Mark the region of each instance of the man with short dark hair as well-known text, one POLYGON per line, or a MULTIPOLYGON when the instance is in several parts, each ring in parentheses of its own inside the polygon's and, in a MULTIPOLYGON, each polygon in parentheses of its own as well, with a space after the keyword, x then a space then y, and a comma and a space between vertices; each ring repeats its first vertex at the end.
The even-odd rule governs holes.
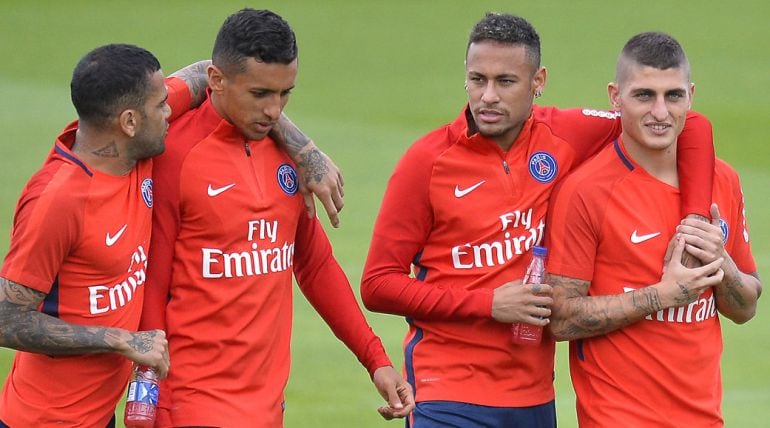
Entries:
MULTIPOLYGON (((566 110, 532 105, 546 85, 546 69, 540 65, 540 41, 536 30, 524 19, 514 15, 489 13, 472 30, 467 47, 465 82, 469 101, 455 121, 422 137, 403 156, 390 179, 374 229, 361 287, 362 300, 370 310, 406 316, 409 326, 404 348, 406 377, 413 387, 417 404, 411 420, 413 428, 456 426, 469 427, 488 426, 555 427, 553 378, 554 340, 546 334, 537 346, 516 345, 511 341, 511 323, 521 322, 539 326, 548 325, 552 298, 549 284, 521 284, 532 247, 541 244, 545 230, 547 205, 554 186, 574 168, 620 135, 620 120, 614 112, 574 109, 566 110)), ((712 154, 710 126, 702 116, 690 114, 679 147, 701 147, 692 154, 705 154, 705 160, 690 158, 681 172, 696 175, 712 154)), ((709 194, 700 187, 711 180, 708 170, 701 179, 691 179, 684 195, 699 196, 689 200, 687 211, 708 215, 709 194)))
POLYGON ((549 262, 550 282, 554 289, 554 301, 550 327, 557 340, 570 340, 570 367, 577 398, 578 419, 581 426, 722 426, 720 359, 723 344, 718 313, 740 324, 753 318, 761 288, 750 246, 738 173, 719 159, 715 165, 711 222, 687 219, 680 223, 678 213, 679 199, 677 167, 677 140, 691 105, 694 87, 690 79, 690 65, 680 44, 667 34, 652 32, 634 35, 624 47, 617 62, 616 81, 608 86, 612 106, 621 112, 623 127, 621 137, 567 178, 554 196, 549 233, 551 249, 549 262), (686 250, 705 265, 690 270, 680 263, 680 255, 686 250), (670 259, 660 272, 663 258, 670 259), (674 251, 667 256, 670 241, 674 251))
POLYGON ((163 378, 169 367, 166 337, 162 330, 137 331, 145 284, 153 199, 150 157, 163 151, 170 110, 160 64, 150 52, 132 45, 108 45, 93 50, 81 59, 74 71, 71 84, 72 100, 80 119, 64 129, 43 167, 29 180, 19 200, 15 214, 10 248, 0 272, 0 345, 18 350, 0 398, 0 423, 13 427, 50 426, 114 426, 114 409, 123 393, 133 362, 154 367, 163 378))
POLYGON ((335 333, 354 353, 369 372, 387 405, 377 410, 387 419, 406 416, 414 405, 409 385, 394 371, 381 343, 366 322, 342 269, 333 257, 330 244, 317 218, 304 216, 295 166, 269 136, 290 97, 297 73, 297 47, 293 31, 281 17, 267 10, 244 9, 228 17, 218 33, 208 71, 210 96, 198 109, 191 110, 170 126, 168 150, 156 160, 155 179, 158 184, 148 279, 154 291, 146 300, 142 325, 167 329, 173 367, 161 393, 158 426, 283 426, 284 390, 289 375, 292 314, 292 273, 301 290, 335 333))

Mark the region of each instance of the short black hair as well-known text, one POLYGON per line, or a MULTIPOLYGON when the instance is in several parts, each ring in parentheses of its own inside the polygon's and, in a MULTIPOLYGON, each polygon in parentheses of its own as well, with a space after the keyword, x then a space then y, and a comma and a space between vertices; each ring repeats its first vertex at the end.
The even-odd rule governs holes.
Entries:
POLYGON ((479 21, 473 28, 470 35, 466 53, 471 44, 486 41, 491 41, 504 44, 517 45, 523 45, 526 49, 528 55, 537 69, 540 67, 541 53, 539 35, 532 25, 525 19, 519 16, 508 14, 487 12, 482 20, 479 21))
POLYGON ((642 32, 630 38, 623 48, 618 59, 616 71, 616 80, 620 80, 623 76, 623 71, 626 66, 626 60, 645 66, 653 67, 660 70, 664 70, 672 68, 682 68, 686 73, 688 80, 690 79, 690 66, 686 55, 682 47, 676 39, 666 33, 660 32, 642 32))
POLYGON ((278 15, 271 11, 245 8, 230 16, 225 20, 220 29, 215 42, 212 54, 213 64, 226 72, 238 73, 245 70, 244 61, 248 58, 253 58, 259 62, 289 64, 297 58, 297 48, 295 35, 289 24, 278 15))
POLYGON ((109 119, 126 108, 141 108, 149 92, 149 83, 151 76, 161 68, 158 60, 153 54, 142 48, 127 44, 109 44, 95 49, 86 54, 78 63, 74 69, 70 85, 72 102, 81 121, 100 127, 106 126, 109 119))

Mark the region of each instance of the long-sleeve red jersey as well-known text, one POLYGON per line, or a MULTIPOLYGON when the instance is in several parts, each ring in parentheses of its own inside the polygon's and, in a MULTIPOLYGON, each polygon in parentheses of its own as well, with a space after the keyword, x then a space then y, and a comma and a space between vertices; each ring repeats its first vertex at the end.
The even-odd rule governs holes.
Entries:
MULTIPOLYGON (((536 106, 510 149, 506 153, 492 140, 469 130, 470 113, 466 108, 455 121, 424 136, 409 149, 397 165, 386 190, 374 231, 361 286, 362 299, 370 310, 408 316, 409 328, 404 343, 406 377, 415 389, 416 401, 445 400, 492 406, 521 407, 542 404, 554 399, 553 378, 554 341, 546 336, 539 346, 516 346, 510 341, 510 326, 491 319, 493 290, 505 283, 522 277, 530 256, 530 249, 542 241, 549 198, 554 185, 575 167, 621 134, 620 120, 616 113, 574 109, 566 110, 536 106)), ((691 112, 679 143, 690 153, 704 156, 684 156, 685 170, 694 176, 683 180, 699 211, 707 214, 711 190, 711 171, 703 171, 700 164, 714 165, 710 123, 701 116, 691 112)))
POLYGON ((169 408, 174 426, 279 426, 282 420, 283 392, 289 375, 292 314, 292 274, 296 275, 301 290, 334 331, 372 374, 377 367, 391 365, 380 342, 366 322, 344 274, 332 254, 331 246, 317 218, 307 219, 292 161, 269 137, 259 141, 246 140, 238 130, 219 116, 209 100, 176 121, 169 129, 166 152, 155 160, 156 202, 148 270, 148 284, 142 323, 145 328, 166 326, 172 365, 161 399, 169 408))

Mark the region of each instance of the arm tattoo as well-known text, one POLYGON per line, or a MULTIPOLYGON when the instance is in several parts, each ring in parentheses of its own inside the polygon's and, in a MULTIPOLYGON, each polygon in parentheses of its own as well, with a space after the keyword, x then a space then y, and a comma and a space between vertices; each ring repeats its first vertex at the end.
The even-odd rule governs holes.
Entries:
POLYGON ((0 277, 0 346, 31 352, 42 353, 50 355, 68 355, 99 352, 108 352, 112 351, 106 341, 106 335, 109 329, 98 327, 88 327, 71 324, 37 311, 37 308, 45 298, 45 294, 25 286, 0 277))
POLYGON ((154 331, 149 331, 147 332, 139 332, 132 335, 132 339, 128 343, 129 346, 138 353, 143 354, 147 353, 153 349, 153 338, 158 334, 154 331))
POLYGON ((177 77, 184 81, 187 85, 191 95, 191 108, 197 107, 199 105, 205 100, 206 94, 206 90, 208 86, 208 79, 207 70, 208 66, 212 62, 209 60, 203 60, 187 66, 171 74, 169 77, 177 77))
POLYGON ((305 170, 304 179, 305 183, 309 183, 313 182, 320 183, 329 171, 329 168, 322 153, 316 148, 314 148, 306 153, 302 153, 299 157, 298 165, 305 170))
POLYGON ((96 149, 91 152, 94 156, 100 157, 113 158, 117 158, 120 156, 119 151, 114 140, 106 145, 100 148, 96 149))
POLYGON ((587 295, 590 282, 577 279, 551 275, 549 280, 554 288, 554 309, 551 321, 551 331, 561 340, 572 340, 605 334, 635 323, 650 314, 661 310, 662 306, 657 290, 653 288, 643 288, 632 292, 615 295, 591 296, 587 295))
POLYGON ((296 127, 286 115, 282 114, 279 120, 271 131, 270 136, 276 140, 292 158, 295 162, 300 163, 301 159, 297 159, 301 152, 312 141, 297 127, 296 127))

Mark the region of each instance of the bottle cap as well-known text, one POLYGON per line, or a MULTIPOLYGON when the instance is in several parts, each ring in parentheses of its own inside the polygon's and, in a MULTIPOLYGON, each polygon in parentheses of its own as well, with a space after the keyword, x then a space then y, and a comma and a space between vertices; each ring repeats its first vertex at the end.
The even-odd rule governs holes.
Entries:
POLYGON ((533 255, 538 256, 546 256, 547 254, 547 249, 546 247, 536 246, 534 247, 533 248, 533 255))

